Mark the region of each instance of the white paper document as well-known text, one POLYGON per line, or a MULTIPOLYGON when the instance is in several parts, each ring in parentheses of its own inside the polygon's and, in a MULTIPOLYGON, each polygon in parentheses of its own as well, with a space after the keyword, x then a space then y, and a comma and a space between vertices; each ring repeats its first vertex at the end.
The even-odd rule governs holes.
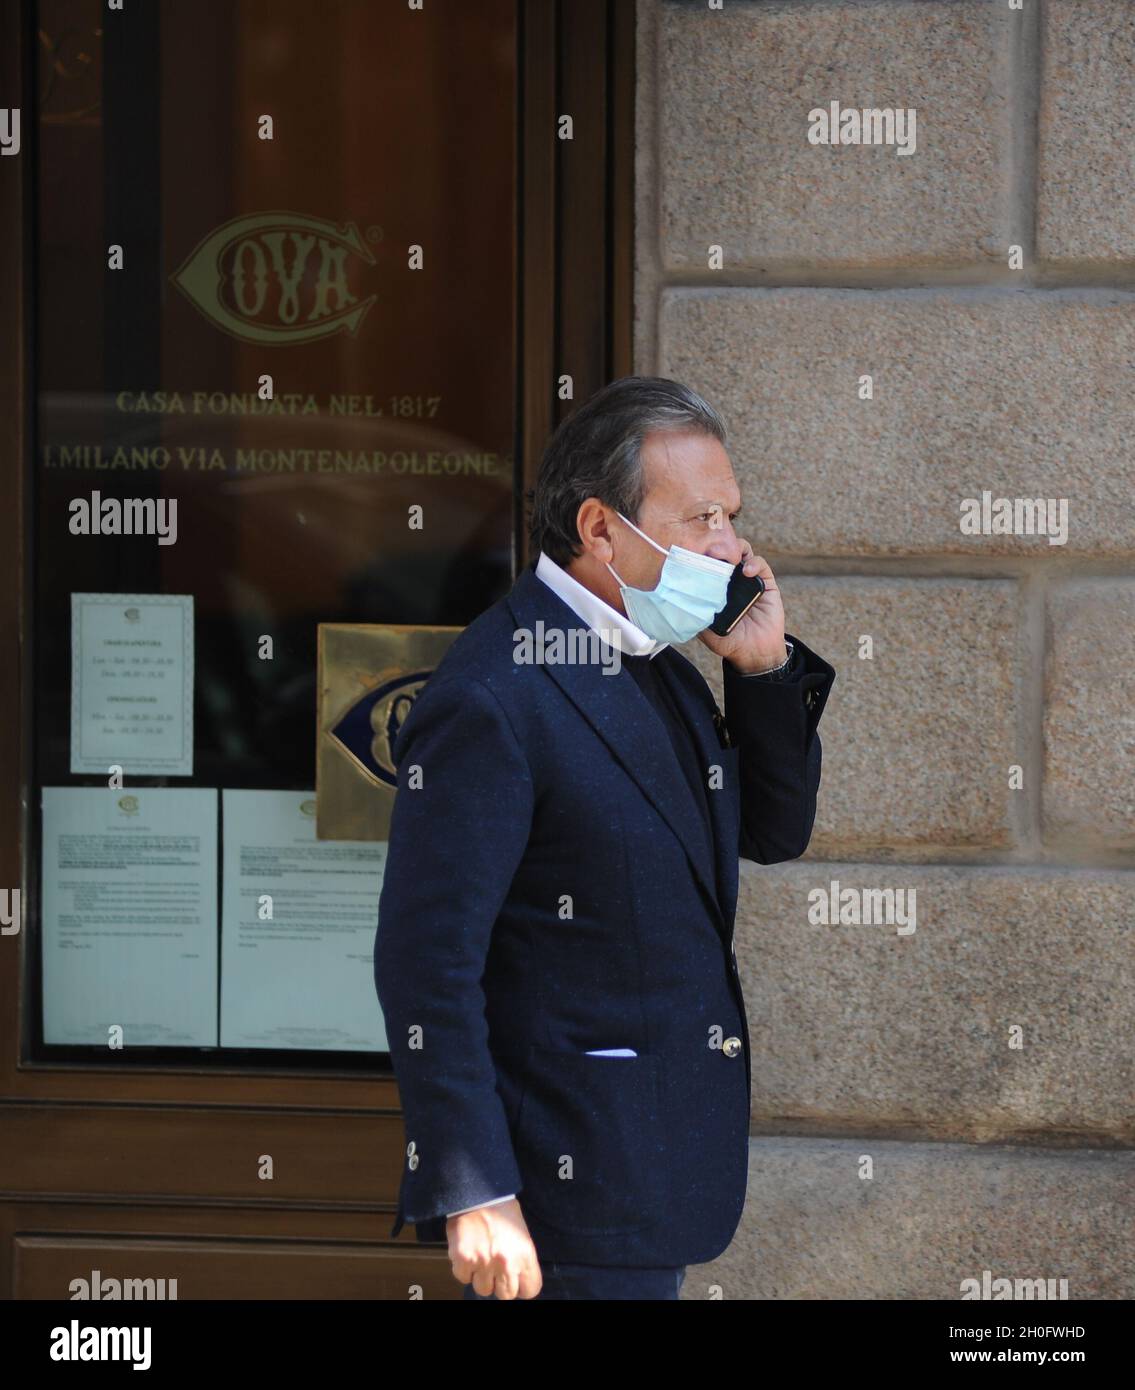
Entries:
POLYGON ((175 788, 110 789, 44 787, 43 791, 42 920, 44 1037, 47 1044, 99 1045, 115 1056, 114 1046, 217 1046, 217 789, 175 788))
POLYGON ((193 767, 193 686, 194 682, 193 597, 189 595, 131 595, 92 593, 72 593, 71 773, 106 774, 112 765, 120 765, 127 775, 162 776, 192 776, 193 767))
POLYGON ((388 1044, 374 982, 373 957, 379 899, 387 849, 387 842, 317 841, 314 792, 224 790, 222 805, 223 867, 221 1045, 225 1047, 387 1051, 388 1044))

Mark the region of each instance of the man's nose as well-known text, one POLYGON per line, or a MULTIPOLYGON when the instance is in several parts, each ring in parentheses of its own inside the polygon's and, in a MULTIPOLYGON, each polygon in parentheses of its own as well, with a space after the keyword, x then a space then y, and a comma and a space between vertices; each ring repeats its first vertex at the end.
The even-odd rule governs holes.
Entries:
POLYGON ((731 521, 725 517, 720 528, 716 529, 705 553, 713 558, 723 560, 735 565, 740 562, 743 556, 743 547, 733 528, 731 521))

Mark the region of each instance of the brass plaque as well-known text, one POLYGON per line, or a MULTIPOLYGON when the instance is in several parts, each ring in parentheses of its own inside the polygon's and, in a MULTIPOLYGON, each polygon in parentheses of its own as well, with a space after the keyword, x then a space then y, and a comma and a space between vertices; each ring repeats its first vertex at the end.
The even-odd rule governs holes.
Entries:
POLYGON ((387 840, 397 780, 392 751, 396 736, 416 697, 462 627, 324 623, 318 625, 318 676, 316 782, 317 798, 316 831, 318 840, 387 840))

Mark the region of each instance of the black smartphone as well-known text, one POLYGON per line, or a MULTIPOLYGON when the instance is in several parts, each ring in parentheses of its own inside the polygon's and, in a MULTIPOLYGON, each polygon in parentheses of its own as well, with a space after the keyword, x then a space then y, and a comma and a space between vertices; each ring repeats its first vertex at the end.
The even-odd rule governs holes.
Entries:
POLYGON ((765 590, 765 584, 759 575, 748 577, 743 574, 744 561, 735 567, 728 586, 725 604, 709 628, 711 632, 723 636, 729 634, 753 604, 758 600, 765 590))

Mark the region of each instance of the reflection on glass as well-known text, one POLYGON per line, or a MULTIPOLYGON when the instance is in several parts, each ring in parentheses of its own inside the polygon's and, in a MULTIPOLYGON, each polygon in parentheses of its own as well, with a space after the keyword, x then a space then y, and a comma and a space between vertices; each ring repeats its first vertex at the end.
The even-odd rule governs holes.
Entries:
POLYGON ((511 577, 515 350, 515 6, 512 0, 434 0, 421 11, 369 0, 162 0, 112 13, 98 0, 43 0, 37 7, 40 77, 37 268, 36 685, 37 785, 106 785, 70 774, 71 594, 193 595, 195 676, 193 777, 147 779, 150 785, 305 789, 314 784, 316 625, 321 622, 466 623, 508 589, 511 577), (153 534, 73 534, 73 505, 81 499, 91 514, 107 501, 176 503, 176 541, 161 545, 153 534))

